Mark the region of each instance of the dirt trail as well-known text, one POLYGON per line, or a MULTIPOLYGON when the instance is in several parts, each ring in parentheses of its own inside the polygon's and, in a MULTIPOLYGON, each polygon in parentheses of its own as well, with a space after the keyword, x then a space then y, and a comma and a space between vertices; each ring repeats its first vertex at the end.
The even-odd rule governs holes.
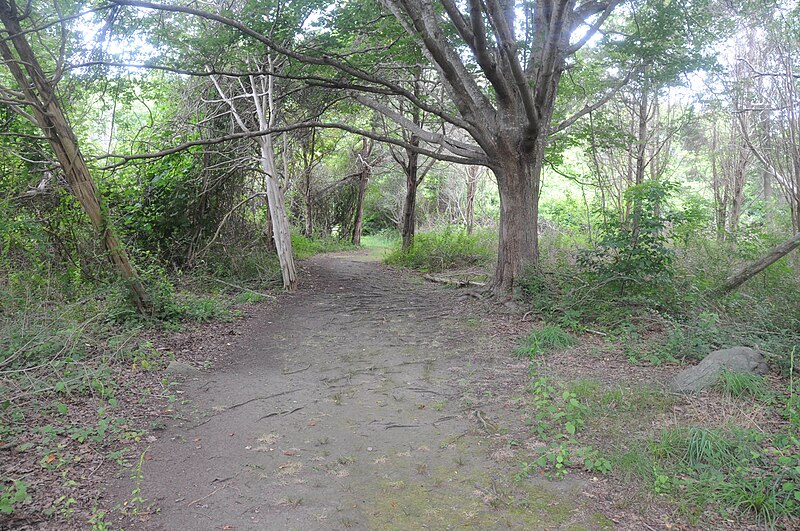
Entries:
POLYGON ((582 483, 513 482, 518 463, 500 463, 490 458, 491 421, 475 413, 474 404, 463 398, 469 390, 468 368, 497 342, 480 334, 480 307, 453 291, 386 268, 364 252, 317 256, 306 263, 302 289, 258 310, 254 318, 236 325, 238 333, 228 341, 226 361, 213 369, 188 378, 182 387, 186 404, 179 408, 179 418, 157 433, 142 462, 140 480, 123 478, 113 490, 116 504, 128 503, 128 529, 198 530, 203 529, 499 529, 595 529, 603 527, 601 515, 590 513, 581 498, 582 483))

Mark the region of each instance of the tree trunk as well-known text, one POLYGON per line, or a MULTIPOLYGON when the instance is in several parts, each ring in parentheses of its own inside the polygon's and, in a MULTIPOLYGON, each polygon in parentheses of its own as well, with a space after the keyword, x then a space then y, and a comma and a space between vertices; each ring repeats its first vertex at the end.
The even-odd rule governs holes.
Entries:
MULTIPOLYGON (((402 236, 402 250, 407 251, 412 247, 415 234, 416 224, 416 205, 417 191, 424 175, 419 175, 419 154, 412 150, 407 149, 406 154, 407 162, 403 165, 406 177, 406 194, 403 213, 402 236)), ((418 145, 419 141, 412 138, 411 142, 418 145)))
POLYGON ((513 289, 517 280, 522 277, 526 269, 538 262, 538 203, 539 187, 544 151, 544 139, 539 138, 533 162, 529 161, 522 153, 510 152, 498 160, 499 166, 494 170, 498 184, 500 199, 500 208, 498 257, 494 279, 489 288, 496 294, 508 293, 513 289))
MULTIPOLYGON (((634 174, 635 185, 640 185, 644 183, 646 163, 646 151, 648 139, 649 89, 647 81, 647 70, 643 68, 641 73, 642 81, 638 113, 637 148, 636 155, 635 176, 634 174)), ((632 246, 636 247, 639 236, 642 214, 642 201, 638 193, 634 198, 632 228, 632 246)))
POLYGON ((147 313, 152 303, 142 283, 130 262, 126 252, 109 225, 102 200, 90 173, 73 132, 62 110, 51 85, 19 25, 16 9, 5 0, 0 0, 0 19, 10 37, 0 42, 0 54, 31 106, 36 124, 42 131, 58 160, 70 188, 89 217, 93 227, 100 236, 103 244, 116 270, 128 285, 131 299, 140 313, 147 313), (10 39, 20 60, 15 58, 7 43, 10 39))
POLYGON ((292 250, 290 227, 284 201, 284 196, 277 179, 272 140, 272 135, 265 135, 257 138, 261 151, 261 163, 266 176, 266 188, 273 238, 281 269, 284 289, 291 291, 296 288, 297 276, 292 250))
POLYGON ((362 148, 358 155, 359 163, 361 168, 359 178, 357 199, 355 209, 355 215, 351 242, 355 245, 360 245, 363 226, 363 209, 367 185, 371 176, 372 169, 369 162, 369 158, 373 147, 373 141, 369 140, 365 137, 362 141, 362 148))
POLYGON ((480 173, 480 166, 467 166, 466 171, 467 180, 466 187, 466 228, 468 236, 472 234, 474 222, 474 209, 475 199, 477 192, 478 177, 480 173))
POLYGON ((312 182, 312 174, 310 170, 305 171, 304 196, 304 212, 305 210, 304 218, 304 235, 310 239, 313 235, 313 194, 311 182, 312 182))
POLYGON ((762 258, 746 265, 727 279, 720 290, 722 292, 728 292, 736 289, 745 282, 800 246, 800 232, 788 240, 774 247, 762 258))
POLYGON ((358 191, 355 212, 355 216, 352 236, 351 241, 353 245, 361 245, 361 236, 363 228, 363 212, 366 190, 370 175, 370 168, 365 164, 360 174, 358 186, 358 191))
POLYGON ((403 214, 402 235, 402 250, 407 251, 412 247, 415 234, 416 222, 416 202, 418 183, 416 175, 416 170, 412 175, 410 171, 406 176, 406 194, 403 214))

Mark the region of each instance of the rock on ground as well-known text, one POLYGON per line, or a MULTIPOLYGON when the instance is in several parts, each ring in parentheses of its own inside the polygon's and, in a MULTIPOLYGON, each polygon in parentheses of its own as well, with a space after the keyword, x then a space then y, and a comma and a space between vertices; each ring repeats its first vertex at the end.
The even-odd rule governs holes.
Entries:
POLYGON ((714 386, 718 381, 723 370, 759 374, 766 374, 769 370, 764 358, 759 352, 747 347, 735 347, 727 349, 713 351, 697 365, 690 367, 679 373, 671 380, 669 387, 672 391, 681 392, 694 392, 714 386))

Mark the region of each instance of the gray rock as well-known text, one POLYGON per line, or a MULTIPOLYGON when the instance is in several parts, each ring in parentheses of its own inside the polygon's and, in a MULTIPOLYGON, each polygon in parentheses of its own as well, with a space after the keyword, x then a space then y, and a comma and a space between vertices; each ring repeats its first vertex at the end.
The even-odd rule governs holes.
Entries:
POLYGON ((178 377, 187 378, 196 376, 200 374, 200 370, 190 364, 173 360, 169 362, 169 363, 165 370, 166 375, 173 377, 178 377))
POLYGON ((714 351, 699 363, 680 372, 670 381, 669 387, 672 391, 681 392, 694 392, 714 386, 718 381, 723 370, 759 374, 766 374, 769 370, 764 358, 761 354, 748 347, 736 347, 732 348, 714 351))

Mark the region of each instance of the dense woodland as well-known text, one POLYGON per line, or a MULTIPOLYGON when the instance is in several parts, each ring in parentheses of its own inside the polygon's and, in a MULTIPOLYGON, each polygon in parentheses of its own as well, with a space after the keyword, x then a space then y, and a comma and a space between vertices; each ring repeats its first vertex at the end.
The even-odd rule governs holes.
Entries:
MULTIPOLYGON (((731 489, 701 490, 706 472, 651 467, 643 479, 658 495, 679 498, 688 492, 759 525, 792 526, 800 511, 798 344, 800 336, 800 156, 800 9, 793 3, 688 0, 453 1, 402 0, 201 2, 118 0, 90 3, 0 1, 0 400, 0 447, 24 432, 30 407, 69 394, 103 396, 113 364, 156 364, 140 333, 231 316, 237 304, 258 302, 272 292, 297 290, 304 281, 296 263, 315 253, 377 245, 387 247, 386 262, 457 282, 479 284, 478 296, 515 304, 561 334, 593 335, 618 344, 632 364, 687 364, 722 346, 749 345, 766 354, 773 374, 746 386, 778 419, 765 432, 735 436, 757 446, 760 455, 725 473, 731 489)), ((0 476, 0 514, 19 512, 29 498, 24 480, 0 476)))

